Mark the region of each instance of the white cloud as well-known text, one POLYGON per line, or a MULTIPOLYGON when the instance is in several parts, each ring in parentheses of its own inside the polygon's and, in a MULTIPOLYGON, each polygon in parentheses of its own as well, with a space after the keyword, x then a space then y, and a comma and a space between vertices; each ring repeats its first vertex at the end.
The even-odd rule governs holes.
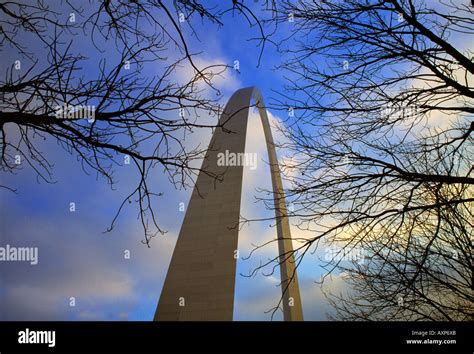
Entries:
MULTIPOLYGON (((241 83, 237 76, 238 74, 232 69, 226 69, 223 65, 229 65, 230 61, 223 58, 215 57, 211 59, 201 56, 193 58, 193 61, 195 65, 216 88, 223 93, 232 93, 241 87, 241 83)), ((185 84, 193 79, 197 72, 187 60, 177 67, 174 73, 176 80, 181 84, 185 84)), ((199 81, 198 88, 204 91, 206 96, 213 99, 216 99, 216 92, 209 87, 202 78, 199 81)))

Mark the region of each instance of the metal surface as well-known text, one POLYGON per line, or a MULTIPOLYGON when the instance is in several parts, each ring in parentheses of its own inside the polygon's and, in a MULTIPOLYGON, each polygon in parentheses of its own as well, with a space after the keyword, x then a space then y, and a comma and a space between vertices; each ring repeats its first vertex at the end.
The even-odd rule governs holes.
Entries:
POLYGON ((270 126, 262 98, 257 88, 250 87, 236 91, 229 100, 220 119, 220 123, 225 123, 225 129, 217 128, 212 138, 206 155, 204 159, 202 169, 224 177, 220 181, 200 172, 193 191, 180 232, 154 318, 156 320, 232 320, 233 313, 236 264, 235 251, 238 245, 238 236, 243 170, 243 166, 218 166, 218 152, 244 153, 249 109, 251 98, 256 102, 263 127, 267 147, 275 205, 283 298, 284 321, 299 321, 303 320, 300 296, 294 262, 290 230, 280 172, 270 126), (293 281, 288 282, 293 275, 293 281))

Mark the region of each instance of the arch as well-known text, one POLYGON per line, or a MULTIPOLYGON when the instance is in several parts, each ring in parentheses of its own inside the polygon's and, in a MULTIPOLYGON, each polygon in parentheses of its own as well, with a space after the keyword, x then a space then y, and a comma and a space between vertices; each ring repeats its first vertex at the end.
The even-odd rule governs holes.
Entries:
POLYGON ((263 126, 268 154, 275 205, 278 246, 280 257, 280 269, 284 317, 284 321, 303 320, 300 296, 293 255, 289 222, 287 214, 284 192, 273 139, 267 113, 259 90, 255 86, 237 90, 229 100, 220 118, 220 124, 225 123, 225 129, 216 129, 211 139, 208 150, 202 164, 202 169, 224 177, 219 181, 203 172, 199 174, 185 215, 155 314, 154 320, 232 320, 233 313, 236 265, 235 251, 238 245, 239 222, 243 172, 243 166, 219 166, 218 159, 219 152, 244 153, 250 103, 252 98, 256 103, 263 126), (294 273, 293 281, 288 283, 294 273))

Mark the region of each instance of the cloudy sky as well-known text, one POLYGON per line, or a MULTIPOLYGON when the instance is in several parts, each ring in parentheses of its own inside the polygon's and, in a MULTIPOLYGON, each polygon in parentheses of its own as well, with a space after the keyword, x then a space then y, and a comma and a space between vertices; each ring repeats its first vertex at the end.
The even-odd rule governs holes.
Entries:
MULTIPOLYGON (((54 167, 54 184, 43 183, 26 164, 22 164, 15 175, 0 173, 0 184, 17 190, 16 194, 0 188, 0 246, 39 247, 38 265, 21 262, 0 262, 0 320, 152 320, 184 215, 180 205, 189 201, 191 190, 176 190, 160 168, 156 168, 150 178, 154 190, 163 193, 154 206, 159 224, 168 233, 154 238, 149 247, 142 243, 144 236, 137 214, 137 204, 127 205, 112 232, 104 234, 122 200, 135 188, 138 176, 131 164, 118 167, 115 172, 116 183, 113 189, 102 179, 93 174, 85 174, 76 156, 67 153, 51 139, 37 139, 38 146, 54 167), (69 207, 73 201, 77 210, 71 213, 69 207), (70 306, 73 298, 76 306, 70 306)), ((239 72, 229 69, 221 76, 215 78, 214 83, 221 93, 220 103, 224 105, 235 90, 250 86, 258 86, 267 103, 278 97, 276 91, 283 91, 286 80, 284 72, 277 68, 283 59, 271 43, 267 43, 259 66, 260 48, 254 38, 259 35, 256 27, 250 27, 243 17, 229 13, 221 19, 226 25, 219 27, 196 17, 193 23, 194 34, 184 25, 183 33, 198 68, 216 64, 239 65, 239 72)), ((245 259, 255 245, 276 238, 276 230, 269 221, 246 224, 240 232, 235 297, 234 320, 270 320, 270 314, 266 312, 278 303, 280 295, 278 272, 267 277, 260 272, 253 278, 244 277, 260 263, 277 255, 276 242, 245 259)), ((262 128, 256 111, 250 113, 246 151, 258 154, 258 165, 256 169, 245 168, 241 212, 245 218, 269 218, 273 214, 255 197, 266 197, 263 191, 271 188, 262 128)), ((324 272, 321 266, 325 255, 323 247, 305 258, 298 271, 305 320, 325 320, 331 311, 318 281, 324 272)), ((88 77, 97 76, 99 60, 106 57, 113 62, 113 42, 99 42, 102 53, 96 50, 86 31, 69 34, 73 51, 87 56, 81 71, 88 77)), ((207 146, 212 132, 208 129, 197 129, 185 142, 190 147, 207 146)), ((45 48, 28 34, 19 34, 29 51, 36 53, 40 63, 45 48)), ((292 38, 293 24, 287 21, 279 26, 274 39, 290 38, 284 46, 296 45, 292 38)), ((339 276, 335 273, 332 278, 326 278, 323 290, 337 293, 346 291, 339 276)), ((184 64, 173 71, 173 78, 178 82, 185 82, 194 74, 189 65, 184 64)), ((2 50, 1 73, 17 59, 15 50, 2 50)), ((143 69, 142 76, 158 75, 164 68, 150 61, 143 69)), ((273 126, 284 124, 286 112, 270 110, 269 115, 273 126)), ((469 46, 460 35, 453 35, 450 39, 457 47, 469 46)), ((172 63, 179 55, 171 45, 165 54, 172 63)), ((439 115, 430 120, 433 125, 447 124, 447 117, 439 115)), ((292 226, 293 238, 313 236, 292 226)), ((55 10, 67 16, 71 9, 64 9, 55 2, 55 10)), ((201 123, 213 123, 212 118, 202 114, 201 123)), ((274 130, 275 141, 283 142, 283 137, 274 130)), ((214 99, 216 92, 208 89, 205 94, 214 99)), ((278 150, 280 160, 286 158, 286 151, 278 150)), ((282 320, 282 313, 277 313, 274 320, 282 320)), ((248 2, 249 7, 256 7, 256 3, 248 2)), ((170 26, 163 17, 164 26, 170 26)))
MULTIPOLYGON (((3 193, 1 200, 2 215, 1 222, 2 245, 22 247, 39 247, 38 265, 21 262, 2 262, 0 295, 2 320, 151 320, 156 306, 184 214, 179 207, 181 202, 188 203, 191 190, 177 191, 157 172, 156 179, 164 195, 156 206, 161 224, 169 232, 153 239, 150 249, 141 243, 143 232, 136 216, 136 209, 132 204, 121 217, 115 229, 110 233, 103 233, 122 199, 128 191, 127 186, 135 177, 131 166, 117 172, 118 184, 112 191, 106 183, 91 176, 84 175, 77 161, 51 143, 44 146, 55 165, 55 184, 37 183, 34 175, 23 169, 12 179, 4 178, 1 182, 14 184, 19 193, 3 193), (76 210, 73 214, 69 210, 69 202, 76 203, 76 210), (75 298, 75 307, 69 306, 71 296, 75 298), (124 257, 126 250, 130 251, 130 260, 124 257)), ((277 254, 276 244, 272 244, 246 260, 238 259, 234 316, 235 320, 268 320, 269 314, 264 313, 277 303, 279 298, 278 273, 272 276, 258 275, 252 278, 242 277, 260 263, 277 254)), ((263 133, 258 116, 254 111, 250 117, 247 149, 259 153, 258 169, 245 168, 241 213, 248 218, 268 217, 272 214, 260 203, 255 203, 256 188, 270 188, 270 177, 261 137, 263 133)), ((314 283, 321 273, 317 259, 311 256, 302 264, 299 273, 305 319, 322 320, 329 309, 318 285, 314 283)), ((276 230, 267 223, 252 223, 244 227, 239 235, 239 248, 242 258, 249 254, 253 244, 262 243, 276 237, 276 230)), ((293 235, 299 235, 298 230, 293 228, 293 235)), ((279 313, 274 319, 282 318, 279 313)))
MULTIPOLYGON (((0 189, 0 246, 38 247, 39 257, 37 266, 23 262, 1 262, 0 267, 0 320, 152 320, 184 214, 180 209, 180 203, 188 203, 192 190, 176 190, 161 171, 157 168, 153 177, 154 188, 164 194, 155 205, 160 225, 167 233, 152 240, 150 248, 143 244, 143 233, 137 215, 137 205, 131 204, 125 209, 112 232, 104 233, 125 196, 130 193, 138 177, 132 165, 125 165, 114 171, 117 183, 112 190, 105 180, 84 173, 78 160, 58 146, 55 141, 46 139, 38 144, 54 166, 54 184, 48 184, 38 180, 35 173, 24 163, 15 175, 1 174, 1 183, 17 190, 16 194, 0 189), (70 202, 76 203, 76 212, 69 212, 70 202), (73 298, 76 306, 70 306, 73 298), (124 258, 129 251, 130 259, 124 258)), ((215 83, 222 93, 223 105, 235 90, 249 86, 258 86, 267 102, 275 95, 272 89, 281 89, 285 82, 282 72, 274 68, 281 60, 274 47, 268 45, 265 49, 261 64, 257 67, 260 49, 251 39, 257 33, 240 17, 229 14, 221 28, 199 21, 194 24, 198 38, 185 31, 192 53, 201 52, 195 62, 202 67, 215 63, 233 64, 235 60, 239 61, 240 73, 229 69, 223 77, 216 79, 215 83)), ((237 265, 234 320, 270 320, 270 314, 265 312, 277 304, 280 294, 278 274, 267 276, 243 277, 260 263, 277 254, 275 243, 252 255, 250 259, 239 259, 237 265)), ((256 111, 251 111, 246 151, 258 153, 258 167, 254 170, 245 168, 241 212, 245 218, 271 217, 271 212, 261 203, 256 203, 255 197, 265 197, 265 193, 257 191, 271 188, 262 128, 256 111)), ((318 284, 322 271, 319 252, 304 259, 299 269, 299 279, 305 320, 325 320, 330 309, 318 284)), ((253 245, 276 238, 276 229, 267 221, 244 226, 239 235, 239 248, 241 257, 248 255, 253 245)), ((99 56, 85 39, 77 35, 75 46, 88 54, 90 65, 85 65, 86 74, 94 75, 99 56)), ((211 130, 197 130, 189 140, 189 144, 198 143, 205 147, 211 138, 211 130)), ((325 283, 325 289, 337 292, 343 290, 337 276, 325 283)), ((190 67, 184 66, 174 72, 177 81, 184 80, 192 74, 190 67)), ((269 111, 272 124, 282 124, 285 112, 269 111)), ((281 36, 291 35, 291 23, 280 27, 281 36)), ((308 236, 294 226, 291 231, 294 237, 308 236)), ((14 54, 6 52, 2 60, 6 62, 15 60, 14 54)), ((27 42, 32 51, 42 51, 38 43, 27 42)), ((161 69, 149 64, 145 70, 152 73, 161 69)), ((288 158, 283 151, 278 151, 280 158, 288 158)), ((283 316, 279 312, 274 319, 281 320, 283 316)), ((274 132, 277 141, 283 137, 274 132)))
MULTIPOLYGON (((188 205, 191 190, 176 189, 158 166, 148 177, 153 190, 162 194, 153 205, 160 227, 168 232, 153 238, 149 247, 142 242, 144 238, 135 203, 127 204, 111 232, 105 233, 122 201, 135 189, 139 177, 133 165, 117 166, 114 175, 117 183, 112 188, 94 173, 86 174, 76 156, 68 153, 52 139, 36 137, 35 143, 54 167, 53 184, 43 183, 26 163, 21 163, 15 174, 0 173, 0 184, 15 189, 16 194, 0 187, 0 247, 38 247, 38 264, 0 261, 0 320, 152 320, 184 215, 181 205, 188 205), (75 212, 70 212, 70 203, 75 203, 75 212)), ((231 68, 213 81, 220 92, 220 104, 224 105, 236 89, 257 85, 267 103, 272 103, 285 88, 287 73, 277 67, 284 59, 271 43, 267 43, 259 65, 260 48, 254 38, 259 35, 257 27, 251 27, 242 16, 229 12, 220 19, 224 24, 222 28, 196 17, 192 20, 193 32, 184 23, 182 32, 199 68, 217 64, 233 66, 238 62, 239 72, 231 68)), ((270 267, 250 278, 246 276, 260 264, 277 255, 276 241, 247 257, 255 244, 261 244, 276 238, 276 228, 268 220, 244 225, 239 234, 239 259, 237 263, 234 320, 271 320, 269 310, 277 304, 281 294, 278 271, 269 275, 270 267)), ((246 151, 257 154, 257 169, 244 168, 241 215, 248 219, 269 219, 273 213, 256 199, 266 197, 271 184, 262 127, 258 115, 252 109, 248 127, 246 151)), ((347 291, 339 273, 326 278, 323 288, 317 284, 324 272, 325 247, 321 245, 316 252, 305 257, 298 270, 299 282, 305 320, 326 320, 332 312, 323 292, 342 293, 347 291)), ((89 79, 97 77, 100 59, 121 60, 114 55, 114 40, 92 44, 86 27, 84 32, 65 33, 65 42, 72 41, 71 50, 86 57, 80 71, 89 79)), ((18 35, 23 45, 38 58, 40 67, 46 56, 42 43, 27 33, 18 35)), ((190 148, 207 146, 212 134, 211 129, 195 129, 193 134, 186 137, 185 145, 190 148)), ((290 21, 278 26, 274 39, 290 38, 283 43, 290 48, 298 43, 292 37, 294 26, 290 21)), ((193 70, 187 62, 173 70, 172 77, 176 82, 186 83, 193 75, 193 70)), ((16 51, 4 48, 1 53, 1 75, 18 59, 16 51)), ((145 77, 160 75, 164 69, 161 62, 147 62, 140 74, 145 77)), ((453 117, 439 113, 429 118, 430 127, 447 127, 453 117)), ((273 127, 284 125, 287 112, 270 109, 269 116, 273 127)), ((472 46, 461 34, 451 34, 450 43, 464 50, 472 46)), ((182 55, 170 44, 167 51, 161 53, 172 63, 182 55)), ((291 235, 295 238, 308 238, 314 236, 293 226, 291 235)), ((69 16, 71 9, 52 1, 58 14, 69 16)), ((214 119, 201 111, 200 124, 214 124, 214 119)), ((283 148, 277 152, 281 161, 291 159, 283 148)), ((202 85, 208 98, 216 98, 216 92, 202 85)), ((277 142, 285 142, 275 128, 273 134, 277 142)), ((221 0, 205 1, 210 7, 221 4, 221 0)), ((15 137, 15 130, 7 125, 7 135, 15 137)), ((169 22, 162 16, 163 27, 171 28, 169 22)), ((256 9, 257 2, 248 1, 246 5, 256 9)), ((282 313, 277 313, 274 320, 282 320, 282 313)), ((83 4, 87 14, 88 2, 84 0, 83 4)), ((84 19, 77 13, 77 22, 84 19)), ((426 81, 415 85, 429 85, 426 81)), ((294 226, 299 220, 291 220, 294 226)), ((178 112, 169 112, 170 117, 178 112)))

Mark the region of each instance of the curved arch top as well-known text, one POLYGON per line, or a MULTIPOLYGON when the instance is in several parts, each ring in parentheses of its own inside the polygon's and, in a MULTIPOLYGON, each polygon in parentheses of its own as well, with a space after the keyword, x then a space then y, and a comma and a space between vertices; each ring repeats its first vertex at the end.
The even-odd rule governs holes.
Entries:
POLYGON ((211 174, 199 173, 183 222, 171 261, 155 315, 154 320, 232 320, 233 312, 236 264, 235 251, 238 245, 238 238, 243 172, 243 165, 228 165, 219 163, 218 155, 223 152, 238 154, 244 153, 250 104, 252 99, 255 101, 262 122, 267 149, 274 197, 280 266, 284 321, 303 320, 301 303, 297 277, 294 261, 290 230, 280 172, 269 120, 260 91, 255 86, 236 90, 229 100, 219 120, 219 125, 225 127, 216 129, 211 139, 208 150, 202 164, 202 170, 211 174), (223 176, 217 182, 213 175, 223 176))

